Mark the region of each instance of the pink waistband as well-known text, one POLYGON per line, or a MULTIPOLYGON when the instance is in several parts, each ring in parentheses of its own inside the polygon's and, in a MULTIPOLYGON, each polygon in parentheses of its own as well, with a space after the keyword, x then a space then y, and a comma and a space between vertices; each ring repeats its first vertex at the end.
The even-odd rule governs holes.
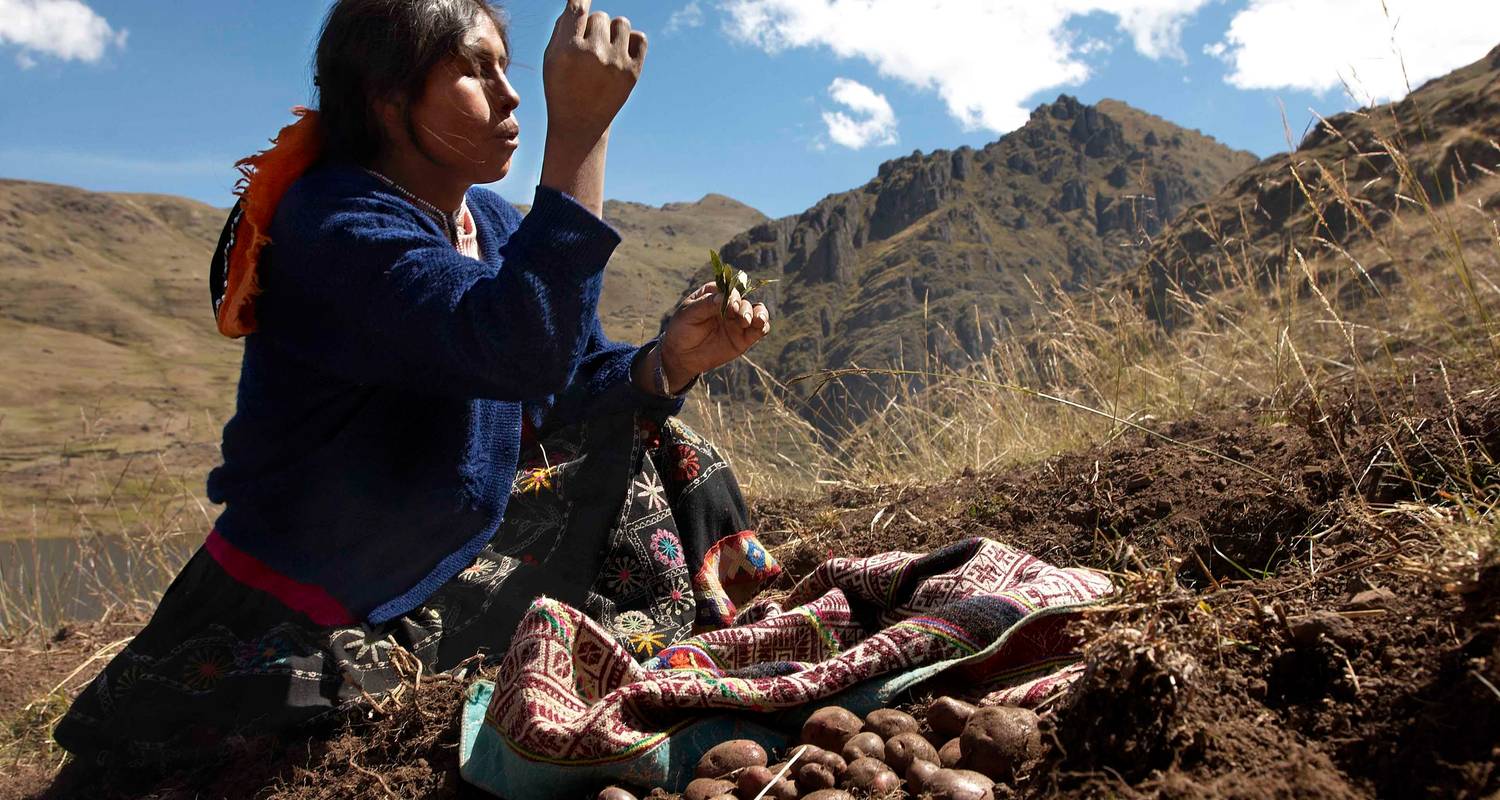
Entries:
POLYGON ((355 620, 348 610, 322 587, 300 582, 283 575, 249 554, 237 548, 215 529, 208 535, 204 548, 229 575, 241 583, 272 595, 293 610, 303 613, 318 625, 333 626, 354 624, 355 620))

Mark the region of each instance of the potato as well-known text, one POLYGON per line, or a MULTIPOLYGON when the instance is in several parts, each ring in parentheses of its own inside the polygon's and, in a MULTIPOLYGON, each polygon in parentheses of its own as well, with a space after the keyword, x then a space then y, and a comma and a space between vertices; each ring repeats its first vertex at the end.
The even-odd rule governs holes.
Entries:
POLYGON ((753 797, 763 788, 771 782, 775 773, 765 766, 749 766, 739 773, 736 783, 738 793, 747 797, 753 797))
POLYGON ((845 772, 847 768, 847 762, 841 755, 827 751, 819 751, 816 757, 816 762, 821 764, 826 767, 837 777, 841 777, 845 772))
POLYGON ((945 768, 955 768, 961 759, 962 752, 960 738, 953 738, 944 744, 939 750, 939 764, 945 768))
POLYGON ((874 774, 866 784, 858 788, 863 788, 872 797, 883 797, 899 791, 902 782, 893 772, 886 770, 874 774))
POLYGON ((832 752, 841 752, 844 744, 862 728, 863 723, 857 715, 841 707, 829 706, 814 711, 803 726, 801 733, 801 743, 810 744, 832 752))
POLYGON ((920 759, 936 763, 938 759, 937 751, 921 735, 914 732, 908 732, 896 735, 885 743, 884 760, 891 769, 899 774, 904 774, 913 761, 920 759))
POLYGON ((595 800, 639 800, 634 794, 620 787, 614 786, 610 786, 600 791, 595 800))
POLYGON ((958 765, 963 769, 976 770, 996 780, 1006 780, 1027 760, 1041 753, 1042 747, 1037 715, 1029 710, 1011 707, 987 707, 976 710, 966 725, 960 737, 962 755, 958 765))
POLYGON ((934 800, 994 800, 993 781, 980 773, 967 770, 939 769, 927 779, 924 791, 928 792, 934 800))
POLYGON ((828 752, 822 748, 809 744, 801 744, 789 747, 783 752, 784 760, 788 761, 799 753, 802 753, 798 758, 798 764, 808 761, 816 761, 820 759, 822 755, 828 752))
POLYGON ((845 761, 850 764, 861 758, 869 757, 879 759, 884 757, 885 747, 884 741, 876 734, 872 732, 863 732, 851 737, 844 745, 841 754, 845 761))
POLYGON ((850 762, 844 778, 845 784, 851 785, 858 781, 863 781, 876 772, 889 769, 883 762, 876 758, 868 757, 863 757, 850 762))
POLYGON ((718 778, 738 769, 750 766, 765 766, 767 762, 767 754, 763 747, 754 741, 741 739, 727 741, 708 750, 699 761, 695 773, 696 778, 718 778))
POLYGON ((735 782, 714 778, 697 778, 689 783, 684 792, 684 800, 711 800, 721 795, 732 793, 735 789, 735 782))
POLYGON ((930 703, 927 710, 927 723, 936 735, 946 739, 959 736, 964 726, 977 708, 975 705, 950 697, 938 697, 930 703))
POLYGON ((836 789, 826 789, 814 791, 810 794, 804 796, 801 800, 853 800, 853 796, 844 791, 836 789))
POLYGON ((885 763, 875 758, 863 757, 850 763, 844 777, 844 786, 862 791, 869 794, 884 794, 899 787, 900 781, 885 763))
POLYGON ((864 731, 874 732, 883 739, 888 740, 898 734, 908 732, 916 732, 919 727, 915 718, 904 712, 893 709, 884 708, 874 710, 865 717, 864 731))
POLYGON ((753 798, 769 784, 771 788, 766 792, 765 797, 775 800, 795 800, 798 796, 797 786, 785 778, 776 778, 778 771, 765 766, 751 766, 744 769, 739 775, 737 781, 737 792, 740 797, 753 798))
POLYGON ((836 787, 837 777, 831 769, 819 762, 810 762, 808 763, 800 763, 797 772, 796 783, 801 791, 808 792, 836 787))
POLYGON ((783 778, 777 781, 764 797, 768 800, 797 800, 800 794, 797 785, 792 781, 783 778))
POLYGON ((920 794, 926 791, 926 787, 930 776, 942 768, 930 761, 918 759, 913 761, 905 772, 905 779, 911 794, 920 794))

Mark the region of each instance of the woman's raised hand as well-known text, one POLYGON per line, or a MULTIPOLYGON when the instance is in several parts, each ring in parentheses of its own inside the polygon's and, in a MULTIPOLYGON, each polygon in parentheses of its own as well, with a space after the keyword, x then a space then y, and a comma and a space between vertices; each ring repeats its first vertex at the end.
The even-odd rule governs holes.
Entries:
POLYGON ((591 0, 567 0, 544 55, 543 77, 548 116, 548 137, 561 136, 578 142, 581 147, 591 146, 606 132, 638 81, 647 52, 647 40, 643 33, 632 30, 629 20, 623 17, 612 18, 604 12, 590 12, 591 0))
POLYGON ((740 297, 738 290, 732 290, 727 310, 721 318, 720 313, 721 304, 716 284, 709 281, 681 302, 670 319, 660 341, 663 370, 673 391, 678 389, 694 376, 734 360, 744 354, 770 331, 770 312, 764 304, 751 302, 740 297))

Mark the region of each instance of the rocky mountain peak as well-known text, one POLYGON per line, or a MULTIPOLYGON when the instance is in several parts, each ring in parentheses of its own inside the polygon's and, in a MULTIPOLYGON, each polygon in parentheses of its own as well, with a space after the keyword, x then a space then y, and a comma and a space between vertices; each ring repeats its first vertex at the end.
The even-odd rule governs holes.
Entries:
MULTIPOLYGON (((983 353, 998 327, 1029 310, 1033 286, 1054 283, 1077 289, 1134 266, 1139 243, 1160 230, 1175 210, 1208 194, 1255 159, 1114 100, 1090 105, 1063 94, 1052 103, 1038 107, 1024 126, 979 149, 970 147, 911 154, 885 162, 862 188, 827 196, 803 213, 761 223, 723 245, 721 252, 730 263, 779 282, 764 290, 780 317, 778 350, 761 364, 783 379, 821 367, 892 364, 904 354, 932 353, 955 364, 983 353)), ((734 384, 733 369, 717 380, 734 384)))

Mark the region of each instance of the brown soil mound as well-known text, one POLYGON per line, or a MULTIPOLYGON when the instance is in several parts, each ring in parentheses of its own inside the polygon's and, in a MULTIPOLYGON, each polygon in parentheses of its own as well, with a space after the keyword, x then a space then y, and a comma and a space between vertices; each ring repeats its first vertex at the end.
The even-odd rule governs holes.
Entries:
MULTIPOLYGON (((936 485, 833 489, 819 502, 768 500, 756 504, 763 534, 796 579, 832 553, 862 555, 892 549, 927 550, 964 536, 1006 539, 1055 564, 1091 566, 1121 575, 1122 596, 1086 619, 1086 673, 1071 691, 1044 704, 1045 756, 1017 780, 1013 796, 1484 797, 1500 787, 1500 566, 1455 570, 1438 522, 1466 513, 1449 499, 1500 493, 1500 387, 1465 384, 1451 367, 1447 381, 1435 371, 1380 393, 1327 390, 1291 423, 1267 423, 1257 407, 1230 409, 1162 429, 1177 445, 1130 430, 1093 450, 994 473, 961 475, 936 485)), ((348 720, 335 735, 241 753, 215 767, 145 785, 91 785, 93 797, 463 797, 474 793, 456 778, 457 681, 428 683, 384 710, 348 720)))
POLYGON ((1130 573, 1124 603, 1092 615, 1085 676, 1044 720, 1051 744, 1047 755, 1016 788, 1020 796, 1482 797, 1500 789, 1500 567, 1454 575, 1438 569, 1441 546, 1421 516, 1463 513, 1441 503, 1460 492, 1500 493, 1500 388, 1444 384, 1436 375, 1372 397, 1311 405, 1298 424, 1260 425, 1255 408, 1229 410, 1165 428, 1166 435, 1212 452, 1189 450, 1131 433, 1109 446, 991 475, 965 475, 939 486, 839 490, 821 509, 771 503, 762 513, 793 529, 799 520, 818 519, 823 528, 792 533, 788 571, 800 575, 837 547, 841 554, 928 548, 959 537, 984 535, 1016 542, 1047 561, 1130 573))

